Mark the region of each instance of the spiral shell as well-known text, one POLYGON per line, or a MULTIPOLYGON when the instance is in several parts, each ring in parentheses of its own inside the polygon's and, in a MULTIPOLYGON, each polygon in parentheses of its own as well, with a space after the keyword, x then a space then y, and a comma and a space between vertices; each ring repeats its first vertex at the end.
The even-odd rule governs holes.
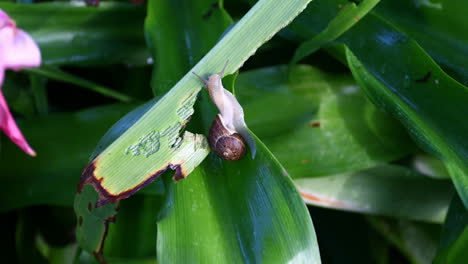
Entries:
POLYGON ((219 113, 215 118, 210 128, 208 141, 212 150, 221 158, 228 161, 236 161, 241 159, 245 155, 246 151, 246 144, 244 140, 240 134, 227 128, 221 115, 219 113))

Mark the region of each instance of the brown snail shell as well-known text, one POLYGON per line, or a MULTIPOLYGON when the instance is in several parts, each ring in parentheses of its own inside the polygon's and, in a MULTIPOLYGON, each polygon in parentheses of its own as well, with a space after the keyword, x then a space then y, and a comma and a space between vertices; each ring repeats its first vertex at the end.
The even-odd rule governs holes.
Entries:
POLYGON ((208 141, 211 149, 221 158, 228 161, 236 161, 241 159, 245 155, 246 151, 246 144, 244 140, 240 134, 227 128, 222 117, 219 113, 215 118, 210 129, 208 141))

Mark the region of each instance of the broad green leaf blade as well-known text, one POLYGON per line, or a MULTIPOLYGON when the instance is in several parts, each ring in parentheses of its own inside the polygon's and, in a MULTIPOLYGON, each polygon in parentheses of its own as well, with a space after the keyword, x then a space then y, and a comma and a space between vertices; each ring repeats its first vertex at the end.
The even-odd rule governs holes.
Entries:
POLYGON ((334 19, 328 24, 327 28, 311 39, 304 42, 298 47, 291 61, 292 65, 296 63, 300 60, 311 54, 317 50, 322 46, 334 40, 349 29, 361 19, 378 4, 380 0, 366 0, 358 5, 351 2, 346 5, 342 5, 340 11, 334 19))
MULTIPOLYGON (((76 195, 74 206, 79 221, 89 223, 78 227, 76 231, 81 247, 88 251, 93 253, 99 261, 112 259, 117 262, 116 257, 123 257, 131 255, 141 257, 138 253, 144 252, 148 255, 147 247, 139 246, 137 251, 127 254, 121 250, 122 248, 119 237, 127 232, 134 233, 140 233, 135 229, 142 230, 155 230, 156 224, 156 213, 153 208, 157 203, 159 206, 161 198, 148 197, 142 198, 133 198, 125 204, 133 203, 134 200, 147 205, 142 208, 138 208, 141 218, 131 217, 137 213, 130 211, 126 205, 123 206, 124 213, 118 225, 109 225, 110 222, 114 222, 117 215, 117 211, 111 208, 120 208, 120 202, 111 205, 107 204, 103 206, 110 212, 104 217, 100 216, 96 217, 92 212, 92 208, 98 208, 98 201, 96 198, 96 192, 90 191, 83 191, 87 186, 79 186, 84 189, 76 195), (142 220, 142 226, 134 227, 133 223, 138 220, 142 220), (104 246, 106 246, 106 255, 103 254, 104 246), (154 221, 151 226, 150 220, 154 221), (108 234, 111 239, 107 239, 108 234), (106 243, 107 240, 111 241, 106 243)), ((114 124, 101 139, 97 145, 91 156, 91 160, 136 122, 159 98, 156 98, 136 108, 127 114, 114 124)), ((161 181, 144 188, 141 193, 160 195, 164 193, 164 187, 161 181)), ((150 242, 152 237, 145 236, 150 242)), ((150 247, 154 250, 154 244, 150 247)), ((129 208, 137 208, 133 206, 129 208)))
POLYGON ((107 236, 110 223, 115 221, 116 216, 118 212, 118 204, 114 204, 110 203, 99 207, 96 206, 100 198, 92 186, 84 186, 79 194, 75 195, 74 209, 77 216, 77 224, 76 237, 78 242, 83 249, 94 254, 99 262, 105 262, 102 254, 106 237, 107 236))
POLYGON ((407 219, 441 223, 444 219, 447 212, 450 199, 454 191, 450 182, 430 179, 403 167, 391 165, 383 165, 370 169, 352 173, 334 175, 325 177, 295 179, 294 181, 303 199, 309 204, 330 208, 372 214, 378 214, 407 219))
MULTIPOLYGON (((253 161, 248 157, 230 164, 222 162, 212 154, 188 179, 176 184, 170 182, 168 201, 162 218, 158 225, 158 261, 176 263, 198 262, 203 263, 227 263, 248 262, 283 263, 320 262, 319 255, 310 217, 288 177, 284 175, 282 170, 268 151, 263 146, 253 161)), ((261 28, 267 24, 263 23, 267 16, 273 28, 286 22, 274 25, 278 5, 286 4, 278 1, 273 9, 272 5, 275 1, 260 1, 256 9, 257 15, 250 13, 225 35, 218 45, 222 43, 241 26, 248 26, 240 36, 249 35, 249 42, 245 38, 239 43, 227 41, 225 45, 236 52, 237 45, 252 44, 256 41, 255 37, 266 37, 261 28), (270 15, 264 12, 270 9, 270 15), (249 24, 258 18, 258 22, 249 24)), ((214 115, 210 102, 204 92, 197 112, 203 115, 192 122, 198 121, 198 125, 209 125, 214 115)), ((219 72, 228 58, 231 66, 231 50, 220 60, 219 67, 200 75, 219 72)), ((180 65, 176 74, 183 74, 187 69, 180 65)), ((283 8, 284 14, 288 15, 288 9, 283 8)), ((163 65, 171 62, 166 60, 163 65)), ((201 130, 208 130, 206 126, 201 130)), ((246 51, 250 50, 248 45, 246 51)))
POLYGON ((443 227, 441 239, 437 255, 434 261, 435 264, 450 263, 462 263, 468 259, 468 212, 459 197, 455 196, 452 200, 446 220, 443 227))
MULTIPOLYGON (((89 164, 82 176, 81 185, 88 184, 93 184, 100 193, 101 197, 100 204, 112 201, 117 201, 130 195, 153 180, 164 170, 169 167, 175 168, 187 164, 187 170, 178 172, 177 177, 184 178, 207 154, 202 138, 192 136, 183 147, 190 148, 193 141, 199 148, 200 152, 188 153, 189 157, 194 158, 185 164, 180 149, 176 144, 176 152, 170 147, 174 144, 180 142, 179 132, 193 113, 193 105, 201 88, 199 80, 191 73, 187 73, 175 86, 131 127, 89 164)), ((235 70, 264 42, 280 29, 288 23, 304 9, 309 0, 298 0, 286 3, 280 3, 276 1, 263 0, 258 3, 235 27, 231 29, 211 51, 194 67, 193 71, 203 76, 220 70, 228 58, 229 62, 226 69, 226 74, 235 70), (276 23, 261 23, 265 19, 270 19, 274 17, 276 23), (246 34, 251 36, 248 41, 244 41, 246 34)))
POLYGON ((415 151, 416 148, 402 126, 388 115, 380 111, 370 102, 349 75, 326 73, 309 66, 301 65, 288 69, 284 66, 271 67, 240 73, 237 83, 237 96, 244 107, 249 127, 261 137, 293 178, 319 176, 356 171, 373 167, 378 164, 399 159, 415 151))
POLYGON ((86 7, 84 2, 76 3, 52 2, 27 5, 8 3, 0 3, 0 8, 9 14, 16 22, 18 27, 27 31, 40 46, 43 64, 83 64, 81 65, 119 63, 146 64, 149 56, 145 46, 142 27, 145 11, 143 7, 138 7, 128 3, 101 3, 99 8, 86 7))
MULTIPOLYGON (((374 68, 378 62, 368 61, 372 70, 366 70, 365 66, 347 49, 348 62, 356 79, 369 95, 373 99, 397 116, 409 129, 413 134, 415 138, 424 148, 443 160, 450 173, 458 192, 468 208, 468 161, 465 154, 468 150, 467 138, 468 130, 468 122, 462 122, 468 112, 468 89, 445 74, 415 43, 408 40, 401 39, 398 44, 390 45, 386 51, 395 53, 406 52, 418 57, 418 63, 425 65, 423 73, 417 63, 405 63, 398 68, 383 73, 374 68), (429 80, 420 82, 420 76, 425 72, 429 73, 429 80), (441 102, 445 103, 443 108, 436 108, 441 102), (444 90, 439 89, 444 86, 444 90)), ((356 47, 362 56, 362 49, 356 47)))
POLYGON ((175 1, 149 1, 148 6, 149 14, 146 18, 145 25, 145 29, 148 45, 151 49, 155 64, 153 70, 152 88, 155 95, 162 95, 175 85, 185 72, 182 72, 178 69, 190 69, 208 52, 219 39, 224 30, 233 22, 221 6, 223 1, 203 0, 192 1, 178 0, 175 1), (167 21, 173 21, 177 16, 177 23, 170 23, 167 21))
MULTIPOLYGON (((432 4, 426 1, 383 0, 370 12, 370 15, 383 21, 387 21, 418 42, 444 70, 459 81, 466 85, 468 81, 466 62, 466 57, 468 53, 468 39, 465 33, 467 30, 466 15, 468 8, 467 2, 449 1, 432 4)), ((299 41, 307 40, 317 35, 325 29, 327 25, 339 12, 342 6, 349 4, 349 0, 316 0, 285 30, 283 36, 299 41)), ((368 32, 371 38, 376 35, 368 32)), ((361 20, 358 24, 368 23, 361 20)), ((354 36, 358 38, 359 34, 354 36)))
POLYGON ((385 0, 373 11, 395 25, 417 41, 446 72, 465 85, 468 85, 468 69, 466 59, 468 56, 468 23, 466 23, 466 15, 468 12, 468 1, 441 1, 437 2, 396 0, 385 0))
MULTIPOLYGON (((468 131, 468 123, 464 121, 467 112, 468 88, 462 85, 451 78, 412 40, 395 27, 371 12, 362 20, 340 37, 337 41, 345 44, 356 57, 351 64, 349 55, 348 61, 355 77, 374 102, 378 102, 403 122, 415 136, 418 142, 429 152, 444 161, 459 193, 466 206, 468 206, 468 162, 466 156, 468 144, 466 138, 468 131), (356 67, 358 62, 363 66, 356 67), (436 107, 440 105, 445 107, 436 107)), ((341 0, 325 1, 318 0, 311 6, 291 29, 295 38, 306 38, 318 33, 322 22, 315 24, 320 18, 330 20, 337 11, 337 6, 341 0)))
POLYGON ((273 157, 261 142, 257 141, 258 151, 256 159, 245 158, 234 163, 222 162, 213 155, 187 179, 179 183, 170 185, 169 190, 170 194, 165 215, 158 223, 158 262, 185 263, 189 262, 208 263, 320 263, 318 248, 311 220, 306 209, 286 172, 273 157))

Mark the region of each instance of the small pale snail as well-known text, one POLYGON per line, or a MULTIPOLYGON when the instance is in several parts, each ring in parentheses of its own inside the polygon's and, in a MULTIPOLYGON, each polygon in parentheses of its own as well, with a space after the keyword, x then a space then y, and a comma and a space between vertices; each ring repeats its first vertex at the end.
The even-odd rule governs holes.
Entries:
POLYGON ((207 80, 193 72, 193 74, 203 81, 209 93, 210 97, 219 110, 220 113, 216 116, 211 126, 209 133, 209 140, 210 148, 221 158, 228 161, 236 161, 241 159, 246 153, 246 144, 250 147, 253 159, 256 153, 256 149, 255 142, 246 125, 244 119, 244 113, 242 107, 232 93, 224 88, 221 80, 228 62, 227 61, 222 71, 218 74, 211 74, 207 80))

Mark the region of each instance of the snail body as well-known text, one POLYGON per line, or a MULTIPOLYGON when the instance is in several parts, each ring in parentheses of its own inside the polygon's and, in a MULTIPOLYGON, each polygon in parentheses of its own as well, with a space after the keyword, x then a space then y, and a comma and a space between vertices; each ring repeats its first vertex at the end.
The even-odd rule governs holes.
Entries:
POLYGON ((253 159, 256 153, 255 141, 250 133, 244 120, 244 114, 243 109, 233 94, 224 88, 221 81, 227 62, 222 71, 218 74, 211 74, 207 80, 193 72, 193 74, 203 81, 209 93, 211 99, 218 109, 220 113, 216 116, 211 126, 208 139, 210 147, 220 158, 229 161, 236 161, 242 158, 246 152, 246 144, 250 147, 253 159))
POLYGON ((227 128, 224 121, 222 116, 218 114, 213 121, 209 133, 208 141, 211 149, 221 158, 228 161, 236 161, 241 159, 245 155, 246 151, 246 145, 245 141, 242 136, 238 133, 227 128))

